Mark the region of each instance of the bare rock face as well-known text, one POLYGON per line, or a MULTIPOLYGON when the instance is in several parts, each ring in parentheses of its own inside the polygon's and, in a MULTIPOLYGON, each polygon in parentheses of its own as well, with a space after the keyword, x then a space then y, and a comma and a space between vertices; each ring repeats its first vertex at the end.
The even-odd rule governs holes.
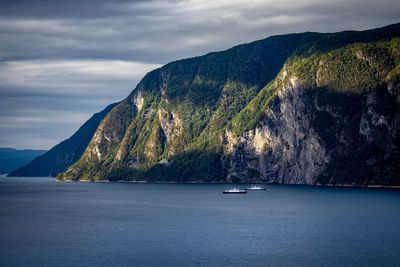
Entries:
POLYGON ((298 183, 311 184, 315 183, 315 178, 322 172, 324 164, 329 161, 329 157, 323 144, 314 129, 312 122, 313 116, 309 101, 298 79, 294 77, 290 81, 279 94, 271 110, 262 123, 271 129, 271 146, 270 155, 264 155, 266 169, 273 170, 277 170, 270 174, 268 178, 277 182, 284 183, 298 183))
POLYGON ((304 88, 298 78, 292 77, 283 87, 273 101, 269 109, 265 110, 265 116, 256 129, 248 132, 236 139, 228 138, 226 151, 231 152, 229 176, 246 181, 273 182, 291 184, 350 184, 358 185, 369 184, 382 184, 382 180, 387 184, 393 184, 397 176, 396 172, 400 170, 399 151, 400 110, 395 96, 385 87, 377 88, 364 96, 353 94, 341 94, 333 93, 326 97, 326 93, 304 88))
POLYGON ((310 102, 305 93, 298 78, 292 77, 289 81, 282 89, 275 98, 270 109, 266 110, 265 117, 259 126, 254 131, 248 132, 238 140, 233 150, 232 163, 233 167, 230 171, 239 176, 249 176, 249 173, 258 173, 257 180, 265 182, 271 181, 280 183, 315 184, 315 178, 323 171, 323 167, 330 159, 328 154, 318 135, 313 128, 312 121, 313 115, 309 106, 310 102))

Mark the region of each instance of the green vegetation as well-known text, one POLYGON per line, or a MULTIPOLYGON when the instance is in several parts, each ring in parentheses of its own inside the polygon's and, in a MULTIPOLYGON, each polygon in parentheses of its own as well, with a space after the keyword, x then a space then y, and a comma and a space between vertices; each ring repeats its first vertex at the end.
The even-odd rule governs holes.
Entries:
MULTIPOLYGON (((101 180, 176 181, 225 181, 228 172, 230 156, 224 153, 227 132, 233 133, 233 138, 237 138, 263 124, 267 112, 279 100, 278 93, 295 78, 312 98, 317 100, 320 105, 333 106, 349 117, 350 123, 360 119, 360 110, 366 94, 389 83, 398 84, 400 79, 400 40, 396 31, 390 27, 385 30, 374 30, 367 32, 347 32, 332 34, 306 33, 277 36, 199 57, 172 62, 146 75, 129 97, 120 104, 104 119, 80 160, 59 179, 101 180), (143 104, 139 111, 134 104, 136 93, 141 93, 143 104)), ((328 146, 334 146, 333 130, 341 127, 327 112, 314 110, 310 106, 313 126, 328 146)), ((256 180, 262 176, 261 171, 251 167, 247 173, 256 180)), ((343 125, 343 131, 356 131, 356 122, 348 127, 343 125)), ((256 164, 257 159, 253 159, 249 164, 256 164)), ((232 175, 231 180, 239 179, 232 175)))
POLYGON ((263 88, 251 102, 242 110, 235 116, 231 123, 233 132, 236 136, 239 136, 245 132, 254 129, 261 120, 266 110, 275 96, 277 92, 277 88, 274 83, 270 83, 270 84, 263 88))
POLYGON ((201 150, 208 149, 215 152, 219 152, 222 147, 222 142, 221 137, 226 129, 228 128, 230 120, 232 120, 236 114, 242 110, 256 94, 259 89, 255 86, 249 87, 241 83, 235 82, 229 82, 224 85, 222 96, 223 95, 217 108, 212 115, 207 125, 201 135, 196 139, 192 148, 201 150))

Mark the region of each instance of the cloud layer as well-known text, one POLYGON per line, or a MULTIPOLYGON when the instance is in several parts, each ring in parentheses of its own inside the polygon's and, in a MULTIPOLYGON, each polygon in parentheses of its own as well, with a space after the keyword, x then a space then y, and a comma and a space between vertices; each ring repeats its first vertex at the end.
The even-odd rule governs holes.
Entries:
POLYGON ((21 148, 49 148, 70 135, 93 113, 100 110, 110 103, 123 99, 132 90, 143 75, 150 70, 173 60, 199 55, 212 51, 225 49, 237 44, 264 38, 274 34, 309 31, 337 31, 349 29, 367 29, 398 22, 400 17, 400 2, 392 0, 373 1, 369 0, 339 0, 333 1, 301 0, 297 1, 259 0, 181 0, 115 1, 95 0, 80 1, 46 0, 2 0, 0 5, 0 145, 21 148))

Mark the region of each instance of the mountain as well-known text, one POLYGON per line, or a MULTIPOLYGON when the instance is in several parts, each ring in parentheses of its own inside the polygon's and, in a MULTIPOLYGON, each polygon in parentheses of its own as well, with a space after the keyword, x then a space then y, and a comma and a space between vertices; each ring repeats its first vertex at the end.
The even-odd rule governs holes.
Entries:
POLYGON ((36 157, 41 155, 47 151, 43 150, 33 150, 29 149, 19 150, 11 148, 0 148, 0 174, 4 174, 9 173, 18 168, 26 164, 36 157))
POLYGON ((80 158, 93 136, 98 126, 103 119, 118 103, 115 103, 108 106, 100 112, 95 114, 87 121, 69 138, 56 145, 44 154, 36 158, 32 162, 27 161, 23 164, 30 163, 17 169, 8 175, 12 177, 24 176, 28 177, 51 176, 55 177, 58 174, 63 172, 80 158))
POLYGON ((57 179, 66 180, 126 180, 156 182, 269 182, 295 184, 400 185, 400 111, 400 23, 385 27, 366 31, 348 31, 336 33, 305 33, 274 36, 258 41, 237 46, 224 51, 172 62, 147 74, 128 97, 115 107, 100 124, 81 158, 57 179))

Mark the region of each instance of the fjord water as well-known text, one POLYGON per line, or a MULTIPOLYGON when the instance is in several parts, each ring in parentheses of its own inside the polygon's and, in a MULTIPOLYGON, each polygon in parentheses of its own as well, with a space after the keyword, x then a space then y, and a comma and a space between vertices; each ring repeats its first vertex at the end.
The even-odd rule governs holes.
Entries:
POLYGON ((220 192, 228 185, 182 184, 59 183, 47 178, 4 178, 0 179, 0 266, 400 266, 400 192, 371 189, 328 188, 295 186, 269 186, 269 191, 251 192, 245 195, 224 195, 220 192))

